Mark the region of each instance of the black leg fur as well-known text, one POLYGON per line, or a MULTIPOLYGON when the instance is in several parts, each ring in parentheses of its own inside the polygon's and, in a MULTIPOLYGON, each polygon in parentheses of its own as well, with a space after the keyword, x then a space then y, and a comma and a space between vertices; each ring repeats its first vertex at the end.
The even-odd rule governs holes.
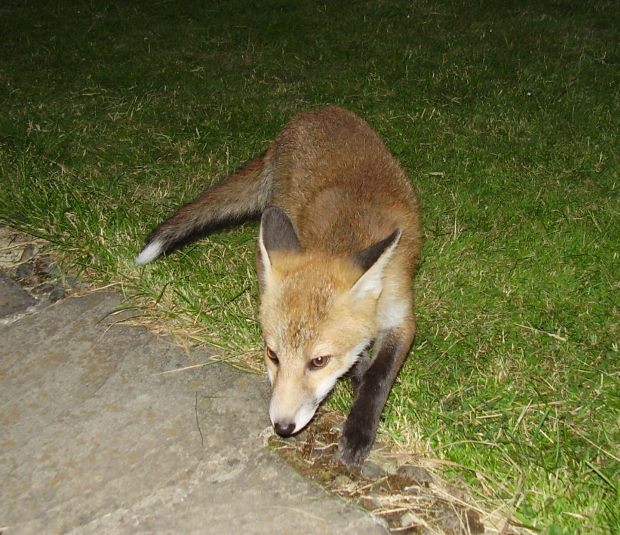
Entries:
POLYGON ((351 384, 356 394, 363 377, 363 376, 371 365, 370 352, 371 354, 371 347, 368 347, 361 353, 357 362, 349 372, 349 377, 351 381, 351 384))
POLYGON ((382 411, 396 376, 410 348, 413 336, 403 334, 397 331, 389 331, 381 337, 376 356, 359 383, 351 411, 344 425, 343 432, 339 445, 339 457, 346 465, 357 465, 362 463, 372 447, 382 411))

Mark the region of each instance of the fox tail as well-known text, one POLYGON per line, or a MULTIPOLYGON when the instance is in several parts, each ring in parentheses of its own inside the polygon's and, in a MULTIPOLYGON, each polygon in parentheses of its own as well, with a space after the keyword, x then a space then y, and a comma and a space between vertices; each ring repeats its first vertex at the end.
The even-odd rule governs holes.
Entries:
POLYGON ((154 229, 148 237, 142 250, 134 262, 139 265, 148 263, 170 250, 190 240, 197 235, 204 234, 229 224, 236 223, 260 215, 271 197, 271 174, 269 170, 269 151, 249 161, 234 172, 181 208, 154 229))

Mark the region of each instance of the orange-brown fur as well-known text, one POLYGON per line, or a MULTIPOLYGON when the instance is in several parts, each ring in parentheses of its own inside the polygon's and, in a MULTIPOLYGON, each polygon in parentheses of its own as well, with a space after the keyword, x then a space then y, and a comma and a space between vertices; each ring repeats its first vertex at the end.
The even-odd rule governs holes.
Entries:
POLYGON ((415 331, 412 278, 420 252, 422 235, 418 197, 405 173, 375 133, 364 121, 348 111, 335 107, 302 113, 293 118, 267 151, 181 209, 153 231, 138 262, 145 263, 195 232, 209 230, 224 222, 264 213, 257 250, 257 268, 261 291, 260 320, 269 354, 265 357, 273 389, 270 413, 277 431, 287 435, 305 425, 336 379, 359 361, 357 353, 374 342, 375 358, 372 363, 355 365, 359 377, 357 395, 343 432, 339 452, 346 463, 361 463, 372 443, 382 407, 412 342, 415 331), (326 356, 328 364, 315 367, 313 358, 326 356), (371 258, 370 266, 365 264, 364 258, 371 258))

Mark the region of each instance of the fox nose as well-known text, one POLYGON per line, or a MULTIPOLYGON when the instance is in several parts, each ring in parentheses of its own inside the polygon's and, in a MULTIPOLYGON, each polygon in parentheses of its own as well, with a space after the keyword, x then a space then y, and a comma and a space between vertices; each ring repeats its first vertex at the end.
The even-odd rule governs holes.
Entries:
POLYGON ((274 427, 277 434, 283 437, 287 437, 293 434, 296 425, 292 422, 275 422, 274 427))

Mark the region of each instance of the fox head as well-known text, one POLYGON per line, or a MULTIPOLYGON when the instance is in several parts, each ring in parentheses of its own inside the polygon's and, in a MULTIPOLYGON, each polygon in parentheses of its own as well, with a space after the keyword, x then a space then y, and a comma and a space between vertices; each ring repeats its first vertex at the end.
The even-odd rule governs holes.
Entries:
POLYGON ((257 262, 261 295, 260 318, 265 344, 265 360, 272 387, 272 395, 269 412, 271 421, 278 435, 288 436, 301 430, 310 421, 319 405, 335 385, 336 381, 355 364, 363 350, 373 341, 377 334, 376 315, 377 302, 383 289, 383 274, 400 240, 400 230, 396 230, 386 238, 349 257, 335 255, 303 249, 292 222, 282 209, 271 206, 263 212, 257 251, 257 262))

